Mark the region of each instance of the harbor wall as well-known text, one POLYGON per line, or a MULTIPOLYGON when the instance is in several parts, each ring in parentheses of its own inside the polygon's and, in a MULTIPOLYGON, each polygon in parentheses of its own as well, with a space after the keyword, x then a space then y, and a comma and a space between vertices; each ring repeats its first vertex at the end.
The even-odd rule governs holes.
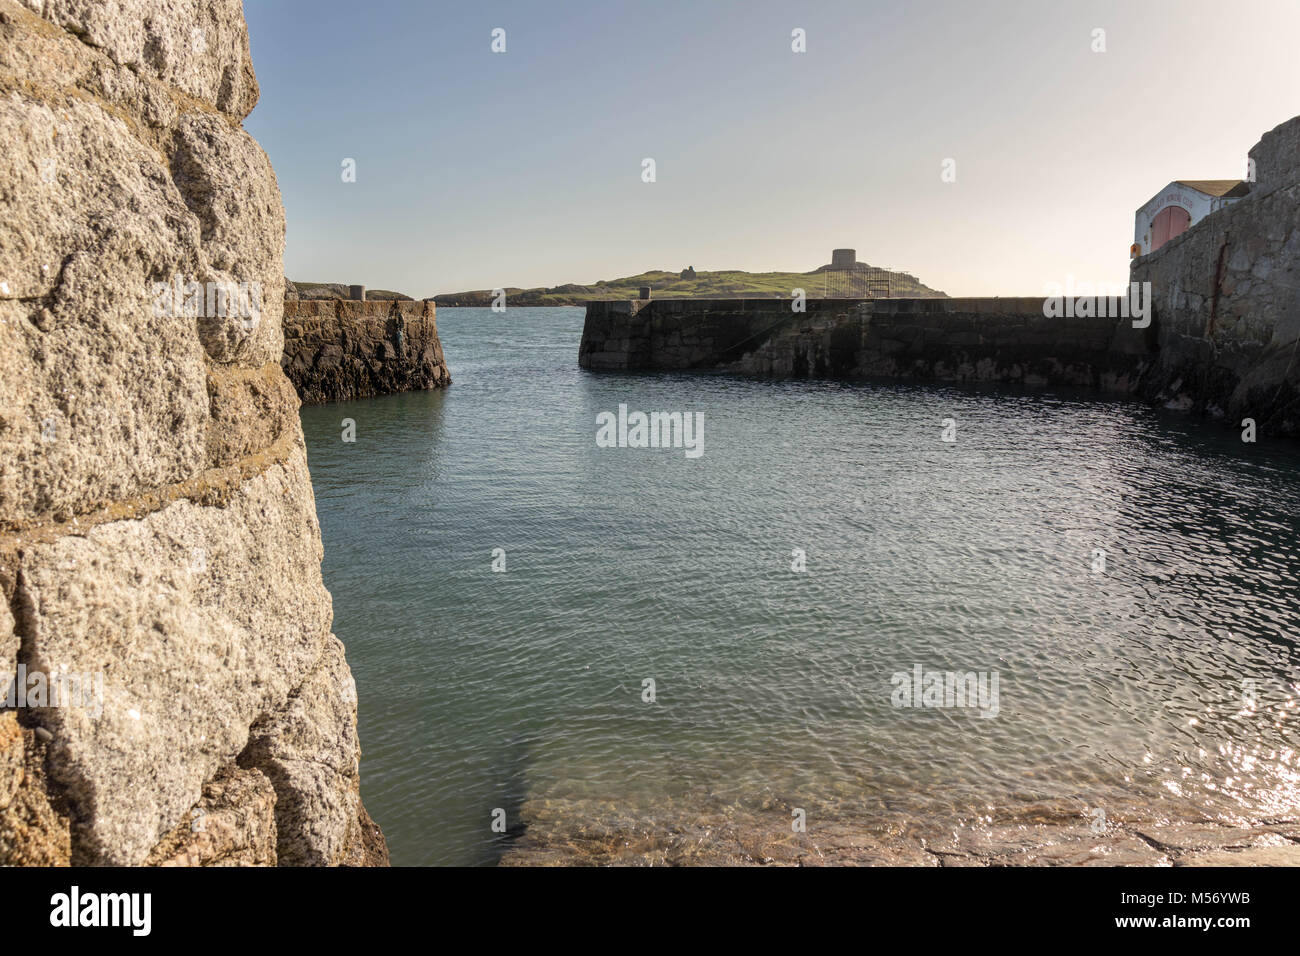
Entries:
POLYGON ((1151 283, 1159 358, 1141 385, 1142 397, 1169 407, 1199 411, 1235 424, 1252 417, 1261 432, 1300 436, 1300 241, 1300 120, 1297 116, 1265 135, 1250 152, 1257 176, 1247 197, 1210 215, 1156 251, 1133 261, 1131 279, 1151 283))
POLYGON ((807 299, 805 312, 794 312, 791 302, 778 300, 670 300, 590 302, 578 362, 589 370, 708 370, 780 378, 828 378, 1087 386, 1131 394, 1154 357, 1155 332, 1134 327, 1131 318, 1114 316, 1046 317, 1042 298, 928 298, 920 299, 807 299))
POLYGON ((812 377, 927 382, 978 382, 1086 386, 1220 419, 1235 428, 1253 420, 1258 435, 1300 437, 1300 116, 1269 131, 1249 152, 1255 178, 1247 197, 1213 213, 1156 251, 1131 262, 1130 281, 1149 291, 1150 324, 1135 329, 1131 318, 1045 316, 1044 298, 808 299, 805 311, 795 311, 791 300, 676 300, 590 302, 578 361, 587 370, 707 370, 786 378, 812 377))
POLYGON ((435 303, 428 302, 380 300, 370 301, 285 299, 284 304, 284 346, 281 364, 305 405, 449 385, 451 381, 437 331, 435 303))

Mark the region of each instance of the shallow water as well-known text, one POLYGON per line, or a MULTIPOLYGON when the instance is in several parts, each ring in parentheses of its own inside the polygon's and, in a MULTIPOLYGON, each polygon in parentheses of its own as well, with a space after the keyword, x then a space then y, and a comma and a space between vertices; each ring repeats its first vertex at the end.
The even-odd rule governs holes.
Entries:
POLYGON ((511 309, 504 316, 480 309, 439 309, 439 328, 455 384, 448 389, 302 409, 325 548, 324 573, 359 690, 363 796, 399 864, 493 864, 509 846, 526 806, 574 807, 573 831, 589 827, 591 806, 654 826, 701 808, 795 806, 852 819, 891 814, 932 821, 1038 799, 1096 807, 1140 805, 1171 815, 1255 819, 1300 809, 1300 639, 1300 455, 1295 445, 1245 444, 1222 426, 1075 393, 766 382, 720 376, 591 374, 577 368, 582 309, 511 309), (595 416, 623 403, 632 410, 703 412, 704 455, 691 460, 679 449, 597 448, 595 416), (997 716, 967 707, 895 707, 892 676, 931 669, 998 675, 997 716), (356 420, 356 443, 340 441, 342 418, 356 420), (942 421, 956 421, 956 442, 941 441, 942 421), (505 573, 491 571, 495 548, 505 549, 505 573), (791 571, 795 548, 806 552, 806 572, 791 571), (512 833, 492 832, 498 807, 512 833), (654 680, 655 702, 643 701, 644 680, 654 680))

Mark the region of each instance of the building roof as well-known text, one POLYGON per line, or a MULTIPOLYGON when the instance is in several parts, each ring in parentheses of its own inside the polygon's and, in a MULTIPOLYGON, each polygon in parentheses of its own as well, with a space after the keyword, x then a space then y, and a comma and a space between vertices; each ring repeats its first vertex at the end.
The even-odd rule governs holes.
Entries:
POLYGON ((1243 180, 1176 180, 1179 184, 1213 197, 1221 197, 1234 198, 1244 196, 1249 192, 1249 184, 1243 180))

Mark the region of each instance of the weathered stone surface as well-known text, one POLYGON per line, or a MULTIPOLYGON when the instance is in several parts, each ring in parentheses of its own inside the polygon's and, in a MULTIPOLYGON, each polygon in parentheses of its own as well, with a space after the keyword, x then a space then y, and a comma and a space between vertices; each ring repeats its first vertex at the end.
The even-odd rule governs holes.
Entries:
POLYGON ((355 715, 302 709, 304 682, 328 661, 347 672, 330 630, 332 607, 320 577, 321 546, 294 392, 281 370, 284 217, 273 172, 258 145, 238 126, 258 97, 239 0, 33 0, 0 2, 0 197, 0 592, 0 666, 103 678, 100 702, 28 707, 22 715, 0 714, 0 863, 276 863, 276 808, 298 807, 295 823, 325 852, 278 862, 385 863, 382 838, 357 801, 355 715), (254 728, 294 727, 283 761, 336 760, 332 776, 234 767, 254 728), (252 315, 215 307, 209 289, 242 285, 256 296, 252 315), (187 286, 179 310, 156 286, 178 279, 187 286), (216 827, 199 838, 188 815, 197 807, 216 827), (324 721, 316 742, 301 721, 324 721))
POLYGON ((389 851, 381 829, 368 813, 362 803, 358 802, 357 838, 350 841, 340 865, 355 867, 391 866, 389 851))
MULTIPOLYGON (((21 730, 14 712, 0 712, 0 812, 8 808, 24 779, 25 750, 21 730)), ((10 678, 0 671, 0 683, 7 684, 10 678)))
MULTIPOLYGON (((5 675, 14 673, 19 647, 19 640, 14 628, 14 620, 7 601, 3 599, 4 595, 0 592, 0 683, 3 683, 5 675)), ((0 693, 5 689, 0 685, 0 693)))
POLYGON ((20 589, 30 647, 29 668, 51 673, 104 673, 103 714, 76 707, 48 708, 40 721, 56 734, 49 757, 51 775, 81 811, 78 818, 79 851, 88 861, 136 865, 197 800, 205 781, 244 750, 250 726, 263 715, 280 710, 316 663, 333 613, 319 574, 320 544, 304 454, 300 449, 290 460, 246 481, 225 508, 211 508, 180 500, 138 521, 113 522, 27 550, 22 559, 20 589))
POLYGON ((1177 866, 1209 867, 1264 866, 1295 867, 1300 866, 1300 845, 1292 845, 1258 847, 1236 850, 1214 850, 1192 855, 1180 861, 1177 866))
POLYGON ((263 866, 277 864, 276 850, 275 791, 270 782, 260 771, 231 767, 225 769, 204 788, 202 799, 179 824, 154 847, 146 861, 148 865, 173 866, 263 866))
POLYGON ((234 362, 256 367, 279 359, 283 348, 280 319, 283 307, 283 275, 279 270, 267 271, 266 263, 282 261, 284 242, 284 213, 273 171, 263 151, 247 133, 210 114, 194 113, 182 116, 177 125, 170 160, 173 180, 201 226, 202 260, 197 281, 204 283, 248 284, 256 294, 259 315, 250 318, 240 315, 200 318, 199 333, 208 354, 218 362, 234 362))
POLYGON ((259 93, 249 51, 248 34, 240 0, 114 0, 113 4, 92 0, 27 0, 27 6, 42 18, 65 29, 87 45, 102 51, 115 63, 160 80, 241 120, 256 104, 259 93))
POLYGON ((253 728, 248 746, 239 759, 242 766, 258 768, 270 778, 280 796, 276 806, 279 861, 291 865, 336 865, 345 861, 349 845, 359 841, 359 748, 356 735, 356 689, 339 640, 330 638, 313 672, 294 692, 287 705, 253 728))
POLYGON ((180 480, 202 467, 206 412, 202 355, 190 321, 153 316, 148 284, 171 268, 192 274, 197 268, 198 228, 154 155, 131 136, 126 126, 97 106, 75 102, 60 111, 12 93, 0 97, 0 138, 10 147, 0 154, 5 240, 0 245, 0 280, 7 282, 10 296, 0 303, 0 428, 0 520, 10 524, 80 513, 137 493, 141 488, 180 480), (52 155, 57 182, 44 183, 39 170, 52 155))
POLYGON ((278 364, 269 363, 258 370, 231 366, 216 366, 208 369, 207 384, 210 416, 207 431, 207 463, 209 467, 220 467, 236 463, 269 447, 287 436, 295 440, 300 426, 298 415, 299 401, 292 385, 282 373, 278 364))
POLYGON ((0 519, 11 523, 76 514, 191 475, 204 464, 201 448, 208 427, 202 382, 203 352, 195 349, 193 317, 156 314, 156 282, 257 283, 263 312, 256 323, 241 317, 198 318, 201 341, 215 359, 259 366, 281 358, 282 276, 263 265, 283 252, 283 214, 270 166, 252 138, 216 113, 183 112, 153 85, 66 34, 6 3, 1 6, 0 133, 9 148, 0 157, 0 190, 8 215, 6 240, 0 248, 0 364, 28 372, 0 383, 0 449, 14 465, 0 472, 0 519), (170 105, 135 115, 131 94, 170 105), (128 435, 131 441, 103 441, 103 435, 128 435), (95 95, 69 84, 97 85, 95 95))
POLYGON ((1170 866, 1172 861, 1166 854, 1153 848, 1139 838, 1129 834, 1114 834, 1106 836, 1047 843, 1045 845, 995 859, 995 865, 1018 866, 1170 866))
POLYGON ((1194 410, 1222 418, 1237 427, 1243 418, 1254 418, 1260 435, 1300 436, 1300 205, 1300 120, 1298 116, 1268 133, 1250 153, 1257 163, 1257 180, 1247 197, 1209 216, 1156 251, 1133 261, 1132 281, 1151 281, 1159 341, 1159 360, 1140 385, 1141 396, 1173 408, 1194 410))
POLYGON ((1213 849, 1239 849, 1254 847, 1283 845, 1287 843, 1286 838, 1273 831, 1254 828, 1237 828, 1202 825, 1174 825, 1170 826, 1136 827, 1135 832, 1149 842, 1169 851, 1182 852, 1213 849))
POLYGON ((281 364, 305 404, 318 403, 445 386, 451 383, 437 332, 435 306, 433 302, 299 300, 284 301, 284 350, 281 364))
POLYGON ((1253 161, 1255 169, 1255 183, 1252 190, 1257 196, 1277 188, 1300 181, 1300 116, 1280 124, 1263 135, 1260 141, 1249 152, 1249 158, 1253 161))
POLYGON ((13 712, 0 713, 0 800, 0 860, 6 865, 60 866, 69 864, 71 859, 71 830, 63 802, 57 795, 52 798, 45 779, 44 762, 45 745, 38 740, 32 731, 21 728, 13 712))

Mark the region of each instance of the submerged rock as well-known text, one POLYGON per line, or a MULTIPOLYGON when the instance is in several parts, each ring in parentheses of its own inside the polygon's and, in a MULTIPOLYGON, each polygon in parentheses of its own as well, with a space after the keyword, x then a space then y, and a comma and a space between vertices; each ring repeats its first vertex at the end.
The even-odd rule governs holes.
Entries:
POLYGON ((1085 807, 1060 804, 1027 805, 986 815, 920 816, 913 813, 881 814, 809 811, 797 831, 789 808, 739 808, 701 800, 694 806, 659 807, 641 812, 616 811, 590 800, 551 800, 525 803, 522 834, 508 846, 499 863, 504 866, 678 866, 723 865, 971 867, 988 866, 1121 866, 1300 865, 1300 821, 1244 826, 1210 820, 1171 821, 1153 807, 1137 807, 1115 812, 1104 827, 1095 827, 1085 807))

